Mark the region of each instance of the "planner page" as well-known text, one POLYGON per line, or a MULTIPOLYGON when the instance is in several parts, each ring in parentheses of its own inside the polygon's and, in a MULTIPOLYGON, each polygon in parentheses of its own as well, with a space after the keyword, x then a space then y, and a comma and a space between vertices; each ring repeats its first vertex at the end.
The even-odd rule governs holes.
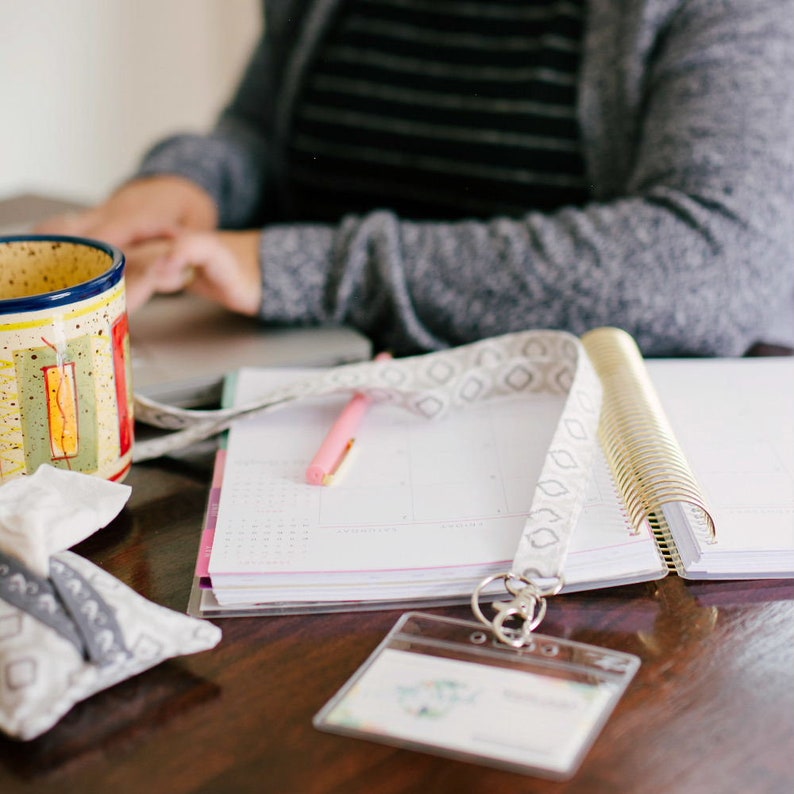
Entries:
POLYGON ((790 576, 794 573, 794 358, 754 358, 746 359, 676 360, 648 361, 648 367, 662 404, 700 486, 717 528, 714 540, 694 521, 689 521, 684 509, 670 511, 676 543, 689 572, 693 577, 790 576))
MULTIPOLYGON (((532 493, 563 405, 562 397, 539 395, 492 399, 429 421, 388 404, 374 403, 362 422, 352 450, 333 486, 307 485, 305 468, 350 395, 302 401, 261 416, 236 423, 229 435, 209 571, 216 597, 222 602, 371 599, 468 594, 485 573, 507 570, 531 505, 532 493)), ((647 528, 638 534, 630 531, 604 461, 600 458, 582 518, 572 540, 566 573, 568 588, 652 578, 662 574, 659 556, 647 528)), ((234 398, 241 403, 303 372, 247 369, 238 374, 234 398)))

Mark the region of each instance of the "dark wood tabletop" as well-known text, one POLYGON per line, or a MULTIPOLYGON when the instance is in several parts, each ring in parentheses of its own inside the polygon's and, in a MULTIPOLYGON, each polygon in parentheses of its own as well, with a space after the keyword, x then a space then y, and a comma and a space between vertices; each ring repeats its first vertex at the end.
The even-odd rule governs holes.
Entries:
MULTIPOLYGON (((567 782, 554 782, 317 731, 311 718, 358 668, 398 619, 400 611, 219 619, 224 637, 215 649, 165 663, 77 705, 54 729, 26 744, 0 737, 0 793, 47 791, 116 794, 203 792, 548 792, 705 792, 791 792, 794 787, 794 581, 694 583, 672 576, 658 582, 551 598, 543 632, 639 655, 642 666, 575 776, 567 782)), ((213 461, 207 452, 190 458, 135 465, 126 481, 132 486, 131 500, 116 520, 74 549, 154 602, 179 611, 186 610, 213 461)), ((469 618, 468 607, 445 607, 429 612, 469 618)))

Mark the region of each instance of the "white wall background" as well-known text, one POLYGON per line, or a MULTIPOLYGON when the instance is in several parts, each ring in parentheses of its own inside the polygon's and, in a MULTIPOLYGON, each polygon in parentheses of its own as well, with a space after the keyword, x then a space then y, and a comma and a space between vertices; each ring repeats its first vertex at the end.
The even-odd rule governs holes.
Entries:
POLYGON ((99 200, 132 171, 144 150, 163 135, 178 131, 206 129, 231 92, 262 25, 257 0, 0 0, 0 199, 27 192, 43 192, 58 197, 90 202, 99 200))

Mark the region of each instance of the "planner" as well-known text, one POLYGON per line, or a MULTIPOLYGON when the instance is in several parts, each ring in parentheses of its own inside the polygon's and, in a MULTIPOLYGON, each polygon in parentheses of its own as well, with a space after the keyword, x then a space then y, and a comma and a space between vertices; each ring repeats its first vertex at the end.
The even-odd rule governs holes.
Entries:
MULTIPOLYGON (((386 402, 374 404, 361 425, 354 449, 332 487, 310 485, 305 482, 305 467, 347 399, 342 393, 306 398, 280 410, 237 420, 219 451, 188 612, 218 617, 466 602, 482 578, 507 570, 532 503, 532 495, 564 403, 564 394, 538 393, 496 397, 452 410, 439 419, 428 419, 386 402)), ((614 329, 600 329, 582 339, 604 389, 597 450, 586 497, 574 529, 564 569, 564 592, 649 581, 673 572, 692 579, 789 578, 794 571, 794 359, 700 359, 643 361, 630 337, 614 329)), ((307 370, 243 369, 228 383, 228 402, 243 404, 276 387, 312 374, 307 370)))

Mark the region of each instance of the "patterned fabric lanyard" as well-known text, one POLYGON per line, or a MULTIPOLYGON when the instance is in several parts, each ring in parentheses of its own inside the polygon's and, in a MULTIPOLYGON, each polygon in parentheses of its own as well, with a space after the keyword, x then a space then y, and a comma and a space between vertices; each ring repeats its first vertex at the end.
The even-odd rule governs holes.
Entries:
POLYGON ((485 579, 472 595, 472 608, 478 619, 490 627, 501 641, 517 648, 526 643, 546 612, 546 597, 558 593, 563 585, 562 573, 570 539, 586 496, 595 452, 601 400, 601 384, 578 338, 562 331, 529 331, 492 338, 436 353, 398 359, 372 361, 332 368, 272 391, 252 403, 231 408, 207 411, 173 408, 137 396, 136 419, 173 432, 135 445, 135 462, 165 455, 221 432, 239 418, 277 409, 301 398, 353 391, 366 393, 375 401, 392 403, 426 418, 438 418, 449 410, 499 396, 533 393, 566 395, 563 409, 536 486, 531 507, 509 572, 485 579), (484 590, 500 579, 513 599, 494 604, 496 616, 490 621, 479 606, 484 590), (520 621, 520 630, 506 626, 507 621, 520 621))

